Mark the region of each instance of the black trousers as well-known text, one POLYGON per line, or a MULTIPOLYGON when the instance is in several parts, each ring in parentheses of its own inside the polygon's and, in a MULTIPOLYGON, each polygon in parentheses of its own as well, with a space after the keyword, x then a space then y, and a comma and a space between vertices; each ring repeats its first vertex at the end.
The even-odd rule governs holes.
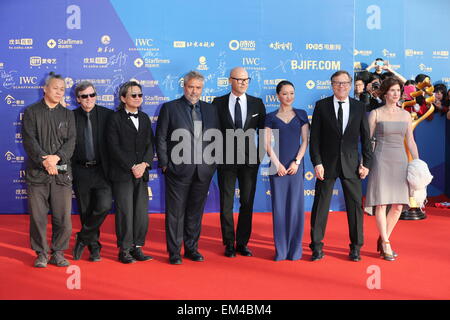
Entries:
POLYGON ((176 256, 180 255, 182 243, 184 242, 184 252, 194 252, 198 250, 198 243, 200 236, 203 213, 212 176, 208 179, 202 181, 198 179, 197 169, 191 179, 181 181, 169 171, 165 173, 165 181, 166 185, 165 192, 165 204, 166 208, 165 219, 167 250, 170 256, 176 256))
POLYGON ((247 245, 251 235, 252 227, 252 216, 258 170, 258 166, 238 165, 228 165, 218 168, 218 179, 220 194, 220 217, 223 245, 234 244, 235 240, 237 245, 247 245), (233 209, 236 186, 236 179, 240 190, 240 203, 239 214, 236 233, 234 231, 233 209))
POLYGON ((117 246, 122 250, 128 250, 135 246, 144 246, 149 223, 148 212, 148 203, 149 199, 148 192, 148 183, 142 179, 132 179, 125 181, 112 181, 113 194, 115 201, 115 218, 117 242, 117 246))
POLYGON ((54 177, 50 177, 52 182, 44 184, 28 184, 28 204, 30 215, 30 237, 32 249, 38 253, 46 253, 50 250, 47 241, 47 226, 49 209, 52 213, 51 224, 52 222, 52 243, 51 248, 53 252, 66 250, 69 246, 69 242, 72 230, 71 212, 72 202, 72 187, 70 186, 56 184, 54 177))
MULTIPOLYGON (((350 246, 351 249, 360 249, 363 244, 363 220, 362 197, 361 180, 357 178, 355 179, 346 179, 341 176, 340 178, 344 195, 347 213, 347 219, 349 228, 350 246)), ((317 179, 315 186, 315 195, 311 215, 311 240, 310 247, 313 251, 318 250, 322 250, 326 227, 332 193, 336 178, 321 180, 317 179)))
POLYGON ((77 236, 83 243, 92 247, 102 246, 99 241, 100 232, 100 228, 112 206, 112 192, 110 183, 105 178, 101 167, 99 166, 88 168, 74 165, 73 170, 74 180, 73 184, 78 206, 82 227, 77 236))

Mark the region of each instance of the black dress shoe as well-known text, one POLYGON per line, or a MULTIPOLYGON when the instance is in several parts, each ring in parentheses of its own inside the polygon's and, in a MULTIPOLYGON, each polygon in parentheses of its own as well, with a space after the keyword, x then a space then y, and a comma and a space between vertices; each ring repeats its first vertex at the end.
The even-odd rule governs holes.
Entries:
POLYGON ((352 249, 349 254, 349 259, 356 262, 361 261, 360 251, 356 249, 352 249))
POLYGON ((78 234, 76 237, 76 241, 75 245, 73 249, 73 260, 80 260, 86 245, 79 239, 78 234))
POLYGON ((121 250, 118 257, 119 261, 125 264, 135 263, 136 261, 130 253, 130 250, 121 250))
POLYGON ((225 252, 225 256, 228 257, 236 257, 236 251, 233 244, 228 244, 230 245, 226 245, 225 252))
POLYGON ((154 259, 150 256, 144 255, 144 254, 140 247, 134 247, 130 252, 131 255, 135 260, 140 261, 146 261, 154 259))
POLYGON ((237 252, 244 256, 249 256, 247 257, 253 256, 252 252, 249 250, 247 246, 242 245, 238 245, 236 248, 236 252, 237 252))
POLYGON ((88 247, 90 252, 89 261, 96 262, 102 261, 101 260, 100 252, 102 247, 98 241, 97 243, 89 245, 88 247))
POLYGON ((180 256, 178 255, 173 255, 175 256, 170 256, 169 259, 169 263, 173 265, 180 265, 182 264, 182 260, 180 256))
POLYGON ((189 259, 193 261, 200 262, 204 261, 204 257, 197 251, 193 251, 195 252, 186 252, 184 255, 184 257, 189 259))
POLYGON ((93 249, 90 253, 89 260, 93 262, 97 262, 101 261, 100 250, 100 248, 97 248, 93 249))
POLYGON ((322 259, 324 256, 324 252, 321 250, 317 250, 319 251, 313 251, 312 258, 311 260, 313 261, 317 261, 322 259))

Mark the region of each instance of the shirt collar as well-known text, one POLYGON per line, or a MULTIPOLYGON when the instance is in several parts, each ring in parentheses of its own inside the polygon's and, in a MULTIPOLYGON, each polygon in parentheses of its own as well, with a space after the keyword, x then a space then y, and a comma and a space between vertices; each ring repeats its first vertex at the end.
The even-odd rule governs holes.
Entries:
MULTIPOLYGON (((96 109, 96 105, 94 105, 94 106, 89 113, 90 114, 92 115, 92 113, 93 115, 96 109)), ((82 113, 86 115, 88 112, 86 112, 81 106, 79 107, 82 113)))
MULTIPOLYGON (((193 105, 183 94, 182 99, 186 104, 189 108, 193 105)), ((200 107, 200 99, 196 104, 195 102, 195 106, 200 107)))
POLYGON ((47 109, 52 110, 56 110, 58 108, 63 107, 59 102, 54 108, 50 108, 46 103, 44 97, 41 101, 42 105, 47 109))
MULTIPOLYGON (((231 92, 230 93, 230 98, 232 101, 236 101, 237 98, 238 97, 231 92)), ((239 97, 240 101, 243 102, 241 101, 246 101, 246 95, 245 93, 240 96, 239 97)))
POLYGON ((348 104, 349 102, 349 98, 347 95, 346 99, 342 100, 340 100, 335 96, 333 96, 333 100, 335 104, 338 104, 338 101, 344 101, 345 104, 348 104))
POLYGON ((128 110, 125 108, 124 109, 127 114, 129 113, 132 114, 138 114, 139 112, 139 110, 135 112, 132 112, 128 110))

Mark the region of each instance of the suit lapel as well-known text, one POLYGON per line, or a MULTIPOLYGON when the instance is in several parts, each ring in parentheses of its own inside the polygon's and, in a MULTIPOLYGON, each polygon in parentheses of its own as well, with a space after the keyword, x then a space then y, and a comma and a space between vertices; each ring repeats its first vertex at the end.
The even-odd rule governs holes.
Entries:
POLYGON ((206 128, 206 124, 208 123, 208 114, 209 110, 207 110, 209 106, 201 101, 199 101, 202 118, 202 132, 204 132, 206 128))
POLYGON ((122 114, 121 115, 125 123, 137 132, 137 130, 133 122, 129 116, 127 115, 127 111, 124 109, 121 110, 122 114))
POLYGON ((344 135, 347 131, 347 130, 350 126, 352 122, 355 117, 356 110, 355 109, 356 106, 349 100, 349 117, 347 125, 344 131, 344 135))
POLYGON ((229 107, 230 94, 228 94, 224 100, 224 102, 222 106, 224 114, 226 115, 226 118, 230 125, 234 128, 235 128, 235 125, 230 112, 229 107))
POLYGON ((82 122, 83 120, 86 124, 86 118, 83 114, 81 107, 80 107, 74 111, 77 113, 77 119, 78 121, 76 122, 77 130, 77 141, 82 141, 84 145, 84 131, 81 129, 83 129, 81 121, 82 122))
POLYGON ((177 102, 177 107, 182 115, 182 119, 185 123, 186 124, 186 128, 188 128, 193 135, 194 132, 193 123, 192 123, 188 108, 185 107, 184 103, 180 98, 177 102))
POLYGON ((246 94, 247 102, 247 116, 243 127, 244 131, 246 130, 249 123, 252 117, 252 116, 256 110, 254 110, 254 105, 252 102, 251 98, 246 94))
POLYGON ((139 111, 138 114, 139 125, 138 128, 140 128, 136 131, 138 131, 138 134, 143 132, 145 128, 144 127, 144 126, 146 122, 147 121, 144 121, 145 114, 143 112, 139 111))
POLYGON ((331 97, 329 105, 329 112, 331 120, 331 122, 335 125, 333 125, 336 131, 341 135, 342 135, 342 131, 341 133, 338 127, 338 122, 335 111, 334 106, 334 102, 333 97, 331 97))
POLYGON ((100 145, 100 138, 99 140, 100 134, 100 124, 101 122, 99 116, 99 108, 97 108, 97 105, 95 105, 93 111, 95 112, 95 116, 96 122, 93 127, 93 131, 94 139, 96 139, 98 145, 100 145))

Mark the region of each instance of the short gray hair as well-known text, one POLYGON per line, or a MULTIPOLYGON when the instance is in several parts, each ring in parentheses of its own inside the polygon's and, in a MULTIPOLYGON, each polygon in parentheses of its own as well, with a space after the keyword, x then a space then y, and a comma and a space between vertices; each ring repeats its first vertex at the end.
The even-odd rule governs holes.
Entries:
POLYGON ((330 79, 332 82, 334 78, 343 74, 346 74, 348 77, 351 83, 352 81, 352 76, 345 70, 339 70, 334 73, 333 74, 330 79))
POLYGON ((185 84, 186 83, 188 82, 192 79, 198 79, 204 82, 204 76, 200 73, 196 71, 191 71, 185 75, 183 79, 185 84))
POLYGON ((55 72, 50 72, 48 76, 46 77, 45 82, 45 87, 47 87, 51 81, 51 80, 56 79, 64 81, 64 79, 61 75, 57 74, 53 73, 55 72))
POLYGON ((75 88, 75 96, 78 97, 79 92, 83 91, 90 87, 92 87, 96 93, 96 90, 94 86, 90 81, 85 80, 78 83, 75 88))

